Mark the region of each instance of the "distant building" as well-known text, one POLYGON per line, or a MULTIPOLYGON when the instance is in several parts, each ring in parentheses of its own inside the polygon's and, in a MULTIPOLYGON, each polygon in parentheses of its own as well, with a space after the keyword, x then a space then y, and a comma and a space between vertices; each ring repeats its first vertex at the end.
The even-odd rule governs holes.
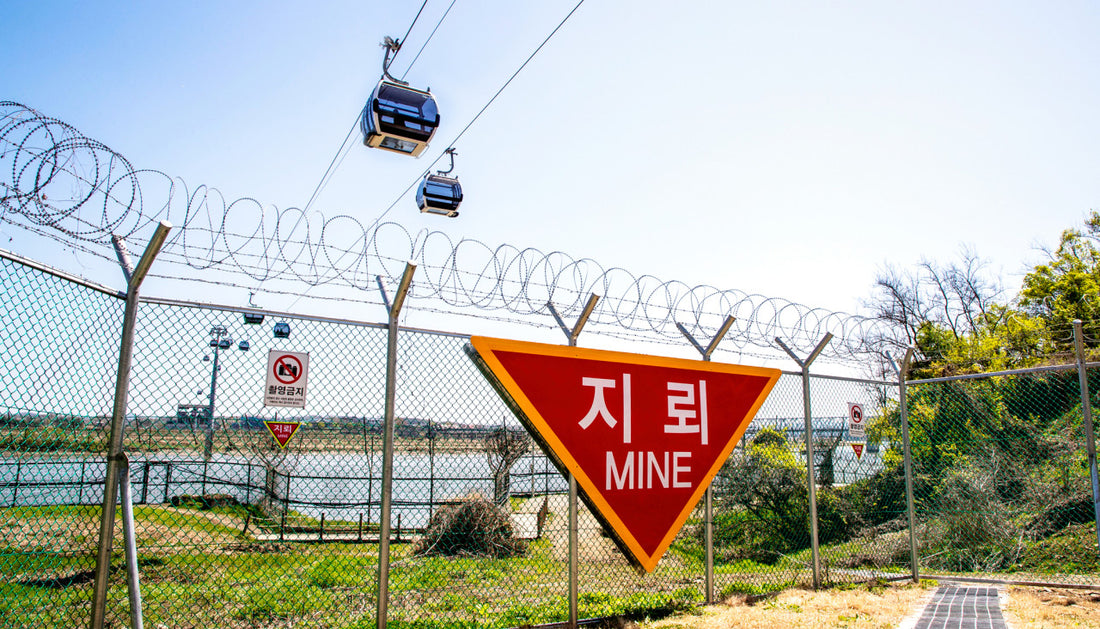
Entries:
POLYGON ((165 424, 167 428, 186 429, 206 428, 210 424, 211 418, 210 410, 210 405, 178 404, 175 418, 169 418, 165 424))

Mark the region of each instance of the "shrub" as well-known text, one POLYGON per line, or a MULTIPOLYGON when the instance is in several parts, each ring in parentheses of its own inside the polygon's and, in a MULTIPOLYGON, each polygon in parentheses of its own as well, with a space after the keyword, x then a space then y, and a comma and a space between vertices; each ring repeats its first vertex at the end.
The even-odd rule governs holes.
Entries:
POLYGON ((179 507, 194 508, 202 510, 209 510, 217 508, 237 506, 240 505, 239 501, 233 496, 226 494, 205 494, 201 495, 187 494, 170 497, 170 504, 175 507, 179 507))
POLYGON ((467 555, 495 557, 508 557, 524 554, 527 543, 516 538, 508 515, 482 496, 474 494, 466 497, 457 502, 443 506, 433 514, 420 540, 413 549, 415 555, 442 555, 446 556, 467 555))
POLYGON ((799 550, 809 545, 808 527, 808 500, 805 469, 796 459, 782 433, 772 430, 762 430, 744 452, 732 456, 723 467, 718 485, 718 499, 715 517, 716 523, 715 542, 721 549, 721 554, 726 560, 749 559, 763 563, 774 563, 784 554, 799 550))

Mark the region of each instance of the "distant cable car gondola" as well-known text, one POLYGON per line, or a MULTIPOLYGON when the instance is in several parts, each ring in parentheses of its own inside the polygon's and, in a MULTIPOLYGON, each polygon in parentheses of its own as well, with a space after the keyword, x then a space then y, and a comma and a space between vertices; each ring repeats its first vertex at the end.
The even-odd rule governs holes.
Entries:
POLYGON ((453 217, 459 216, 457 210, 463 199, 462 189, 457 177, 450 177, 446 176, 454 169, 454 149, 450 148, 445 152, 451 157, 451 167, 445 171, 439 171, 434 175, 426 175, 419 185, 416 197, 417 204, 421 212, 437 214, 453 217))
POLYGON ((388 72, 391 52, 396 54, 401 44, 386 36, 383 46, 387 49, 383 67, 383 76, 368 100, 361 116, 360 125, 365 145, 410 155, 419 156, 428 145, 438 127, 440 119, 436 103, 430 91, 409 87, 408 83, 392 77, 388 72))
POLYGON ((250 344, 248 340, 241 340, 238 345, 239 350, 244 351, 250 351, 250 344))
POLYGON ((285 339, 289 337, 291 331, 289 323, 283 322, 277 322, 274 327, 274 337, 276 338, 285 339))
MULTIPOLYGON (((244 312, 243 317, 244 323, 250 325, 255 325, 262 324, 264 320, 264 315, 260 313, 244 312)), ((249 296, 249 305, 253 308, 258 308, 258 306, 252 302, 254 293, 250 291, 249 296)))

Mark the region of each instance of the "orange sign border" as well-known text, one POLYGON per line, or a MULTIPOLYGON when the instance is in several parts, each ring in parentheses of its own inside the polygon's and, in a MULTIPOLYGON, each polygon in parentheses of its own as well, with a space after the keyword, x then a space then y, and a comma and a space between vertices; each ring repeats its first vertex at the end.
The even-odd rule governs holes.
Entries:
POLYGON ((497 389, 528 428, 534 428, 535 435, 558 461, 573 475, 596 516, 614 532, 620 547, 633 562, 647 573, 652 572, 684 524, 770 393, 781 374, 779 369, 731 364, 530 342, 471 336, 470 345, 483 372, 494 380, 497 389), (709 372, 764 377, 769 379, 757 399, 744 416, 740 425, 709 469, 652 555, 645 552, 624 523, 602 496, 597 487, 581 468, 496 356, 496 350, 519 353, 709 372))

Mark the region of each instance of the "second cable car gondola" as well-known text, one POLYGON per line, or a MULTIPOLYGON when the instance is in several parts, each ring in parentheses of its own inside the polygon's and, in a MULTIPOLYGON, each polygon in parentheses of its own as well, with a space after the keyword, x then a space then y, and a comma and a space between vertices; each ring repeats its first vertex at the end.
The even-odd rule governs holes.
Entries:
POLYGON ((419 156, 427 146, 439 125, 440 118, 435 100, 430 91, 413 88, 406 83, 389 75, 388 70, 391 53, 396 54, 401 44, 386 36, 383 46, 387 49, 383 67, 383 76, 369 98, 361 116, 360 125, 365 145, 414 156, 419 156))
POLYGON ((457 178, 448 176, 454 168, 454 149, 450 148, 445 152, 451 157, 451 164, 448 170, 426 175, 422 180, 418 188, 416 199, 417 204, 421 212, 436 214, 452 217, 458 217, 457 210, 463 199, 462 187, 457 178))

